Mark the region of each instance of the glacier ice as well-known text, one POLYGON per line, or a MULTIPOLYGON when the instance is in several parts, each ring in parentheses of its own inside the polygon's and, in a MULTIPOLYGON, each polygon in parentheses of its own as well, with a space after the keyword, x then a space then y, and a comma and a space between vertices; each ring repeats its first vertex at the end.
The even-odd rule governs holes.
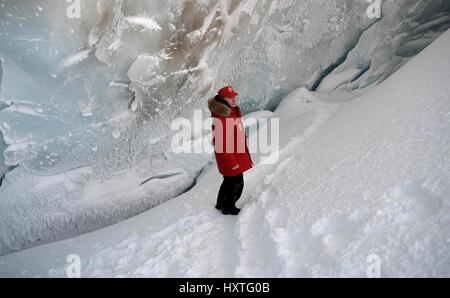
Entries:
POLYGON ((361 35, 360 40, 356 46, 351 50, 343 63, 334 69, 332 73, 327 76, 317 89, 321 91, 362 89, 369 86, 373 86, 383 81, 431 43, 450 27, 450 1, 413 1, 401 0, 399 1, 383 1, 384 8, 383 19, 375 24, 361 35))

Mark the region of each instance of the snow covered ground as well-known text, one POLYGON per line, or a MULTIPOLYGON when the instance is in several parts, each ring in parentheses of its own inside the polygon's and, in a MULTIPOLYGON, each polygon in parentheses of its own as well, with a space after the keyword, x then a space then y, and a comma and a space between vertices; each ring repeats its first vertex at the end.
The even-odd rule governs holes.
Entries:
POLYGON ((281 141, 280 162, 274 165, 258 165, 246 174, 246 185, 242 199, 237 204, 244 209, 238 217, 223 216, 213 208, 221 178, 212 165, 202 173, 193 189, 136 217, 95 232, 0 257, 0 276, 65 276, 67 255, 78 254, 81 258, 81 272, 84 277, 106 276, 155 277, 284 277, 311 276, 366 277, 369 256, 379 256, 382 276, 402 277, 417 276, 450 276, 450 58, 450 30, 384 82, 362 96, 340 92, 328 94, 312 93, 303 88, 296 90, 283 101, 272 116, 280 117, 281 141))

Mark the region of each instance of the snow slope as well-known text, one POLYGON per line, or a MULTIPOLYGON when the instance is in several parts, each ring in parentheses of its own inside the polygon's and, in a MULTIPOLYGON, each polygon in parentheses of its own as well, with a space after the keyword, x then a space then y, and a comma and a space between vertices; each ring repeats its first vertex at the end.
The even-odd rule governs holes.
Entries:
POLYGON ((275 165, 258 165, 246 174, 246 187, 239 204, 244 210, 238 217, 222 216, 213 208, 220 178, 214 166, 205 170, 192 190, 131 219, 92 233, 0 257, 0 276, 64 276, 66 259, 69 254, 78 254, 82 261, 82 276, 183 277, 264 276, 290 277, 295 276, 366 276, 368 256, 376 254, 381 259, 381 276, 450 276, 450 59, 450 31, 447 32, 390 78, 360 98, 352 100, 353 95, 335 94, 338 98, 299 89, 285 99, 273 116, 280 117, 282 146, 280 162, 275 165), (297 111, 309 106, 311 117, 298 117, 297 111))

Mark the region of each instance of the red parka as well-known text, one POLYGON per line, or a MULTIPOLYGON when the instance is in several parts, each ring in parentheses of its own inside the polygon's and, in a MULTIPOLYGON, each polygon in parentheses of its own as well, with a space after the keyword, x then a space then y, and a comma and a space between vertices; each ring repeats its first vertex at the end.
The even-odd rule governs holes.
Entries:
POLYGON ((212 131, 214 149, 217 165, 220 173, 224 176, 228 176, 229 177, 239 175, 252 168, 253 164, 247 145, 247 138, 242 120, 242 114, 239 107, 231 108, 224 100, 217 97, 209 100, 208 105, 213 120, 212 131), (232 169, 238 165, 240 166, 236 169, 232 169))

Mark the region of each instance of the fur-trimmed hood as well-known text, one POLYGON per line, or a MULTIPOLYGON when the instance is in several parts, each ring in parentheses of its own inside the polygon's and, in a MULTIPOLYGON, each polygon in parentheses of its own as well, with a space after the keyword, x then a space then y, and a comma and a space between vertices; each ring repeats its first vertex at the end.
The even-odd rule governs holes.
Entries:
POLYGON ((208 107, 211 113, 214 114, 225 117, 227 117, 230 115, 231 111, 231 107, 227 104, 225 100, 216 98, 213 98, 208 101, 208 107))

